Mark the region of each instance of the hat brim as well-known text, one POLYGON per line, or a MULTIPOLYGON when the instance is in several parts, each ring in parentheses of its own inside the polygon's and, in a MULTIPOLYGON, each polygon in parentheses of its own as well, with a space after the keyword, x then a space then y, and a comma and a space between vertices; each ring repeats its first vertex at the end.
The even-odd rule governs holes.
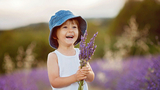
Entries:
MULTIPOLYGON (((78 20, 79 24, 82 34, 83 36, 87 28, 87 24, 85 20, 80 16, 68 15, 70 16, 67 16, 60 19, 62 20, 57 21, 57 22, 53 28, 51 29, 49 37, 49 43, 52 48, 57 49, 56 45, 52 36, 53 30, 54 32, 55 27, 60 26, 65 22, 70 19, 76 18, 78 20)), ((81 40, 77 40, 77 43, 76 41, 75 45, 79 43, 80 41, 81 40)))

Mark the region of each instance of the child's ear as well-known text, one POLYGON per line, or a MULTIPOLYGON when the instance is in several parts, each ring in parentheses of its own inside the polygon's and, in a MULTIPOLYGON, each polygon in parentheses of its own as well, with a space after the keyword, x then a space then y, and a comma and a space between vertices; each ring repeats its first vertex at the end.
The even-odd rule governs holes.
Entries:
POLYGON ((57 38, 53 36, 52 38, 54 39, 58 39, 57 38))

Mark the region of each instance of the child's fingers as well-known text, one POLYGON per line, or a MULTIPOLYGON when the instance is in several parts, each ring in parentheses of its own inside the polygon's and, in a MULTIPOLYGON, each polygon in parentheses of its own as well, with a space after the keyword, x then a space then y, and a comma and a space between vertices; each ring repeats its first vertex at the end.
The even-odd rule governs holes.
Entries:
POLYGON ((87 78, 87 76, 83 75, 82 74, 79 78, 79 80, 83 80, 87 78))
POLYGON ((79 81, 87 78, 87 76, 86 72, 85 72, 80 69, 79 69, 76 74, 76 78, 78 82, 79 81))
POLYGON ((77 75, 77 81, 79 81, 87 78, 87 76, 85 75, 79 74, 81 75, 77 75))
POLYGON ((83 71, 91 71, 91 68, 89 67, 84 67, 80 70, 83 71))
POLYGON ((86 76, 86 75, 90 73, 87 71, 82 71, 81 74, 86 76))
POLYGON ((83 75, 86 75, 90 73, 91 69, 92 68, 86 67, 83 68, 79 70, 81 71, 83 75))

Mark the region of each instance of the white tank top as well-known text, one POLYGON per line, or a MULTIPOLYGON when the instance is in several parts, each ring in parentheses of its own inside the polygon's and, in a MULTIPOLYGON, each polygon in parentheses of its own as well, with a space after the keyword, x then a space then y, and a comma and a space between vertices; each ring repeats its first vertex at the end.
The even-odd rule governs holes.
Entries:
MULTIPOLYGON (((77 53, 73 56, 66 56, 60 53, 60 52, 56 50, 53 52, 57 55, 59 68, 59 73, 60 77, 65 77, 70 76, 76 73, 78 69, 79 65, 80 66, 79 54, 80 50, 77 48, 75 48, 76 52, 77 53)), ((79 86, 78 82, 76 82, 66 87, 60 88, 53 88, 51 85, 52 89, 53 90, 78 90, 78 86, 79 86)), ((82 90, 88 90, 88 87, 86 82, 84 80, 84 89, 82 90)))

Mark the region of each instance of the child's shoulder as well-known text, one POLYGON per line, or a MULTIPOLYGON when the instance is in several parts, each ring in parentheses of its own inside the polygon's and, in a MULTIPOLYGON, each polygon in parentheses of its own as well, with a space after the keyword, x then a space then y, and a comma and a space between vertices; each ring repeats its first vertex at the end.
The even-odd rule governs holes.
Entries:
POLYGON ((53 56, 51 57, 56 56, 56 54, 53 50, 52 52, 48 53, 48 57, 50 57, 53 56))
POLYGON ((57 57, 56 53, 52 52, 51 51, 48 55, 48 60, 56 60, 57 58, 57 57))

